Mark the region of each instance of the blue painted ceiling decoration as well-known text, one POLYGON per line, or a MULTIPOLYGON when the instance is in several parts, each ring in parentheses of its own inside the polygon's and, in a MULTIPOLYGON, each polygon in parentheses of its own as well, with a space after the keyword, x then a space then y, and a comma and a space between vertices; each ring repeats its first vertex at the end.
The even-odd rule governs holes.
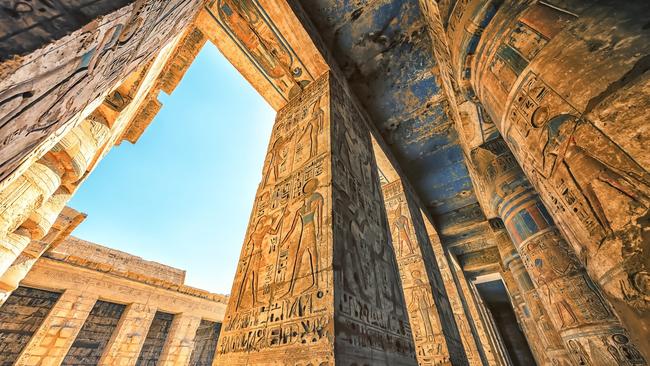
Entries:
POLYGON ((298 0, 350 83, 351 87, 372 118, 435 221, 444 241, 455 241, 472 233, 462 231, 485 219, 478 205, 459 144, 457 134, 447 113, 448 104, 436 74, 437 66, 431 48, 431 43, 417 0, 298 0))

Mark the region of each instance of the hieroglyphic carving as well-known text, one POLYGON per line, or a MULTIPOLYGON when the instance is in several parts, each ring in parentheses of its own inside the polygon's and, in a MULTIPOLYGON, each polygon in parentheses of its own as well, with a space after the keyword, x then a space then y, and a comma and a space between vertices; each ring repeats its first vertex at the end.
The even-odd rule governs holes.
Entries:
POLYGON ((335 233, 335 241, 344 244, 334 254, 335 267, 342 266, 341 270, 335 272, 335 281, 340 277, 344 283, 352 283, 360 276, 365 282, 365 290, 359 292, 344 285, 343 291, 335 294, 335 308, 345 309, 337 315, 337 335, 341 341, 336 343, 336 355, 341 354, 346 363, 356 359, 359 363, 400 365, 413 364, 413 347, 393 249, 388 234, 388 224, 383 207, 380 187, 368 124, 371 123, 338 82, 332 78, 332 162, 333 179, 333 194, 335 198, 333 203, 334 227, 340 226, 345 229, 335 233), (360 255, 361 262, 341 262, 340 256, 356 249, 360 255), (373 348, 371 356, 368 349, 373 348))
POLYGON ((60 297, 59 293, 23 287, 18 287, 8 298, 4 304, 0 308, 0 363, 7 365, 13 365, 33 335, 38 329, 54 305, 60 297))
POLYGON ((217 346, 217 343, 221 329, 221 322, 213 322, 203 319, 202 319, 196 333, 194 341, 194 347, 191 354, 189 362, 189 366, 211 366, 213 361, 217 346))
POLYGON ((243 248, 217 351, 217 362, 257 364, 273 361, 286 363, 308 361, 316 365, 334 365, 334 356, 347 362, 382 363, 405 365, 414 363, 406 314, 394 263, 378 205, 378 175, 372 173, 373 160, 368 132, 358 125, 359 113, 340 87, 326 74, 291 100, 278 112, 243 248))
POLYGON ((95 304, 79 333, 67 353, 61 365, 71 365, 98 364, 106 346, 110 339, 112 334, 116 328, 126 306, 121 304, 117 304, 99 300, 95 304))

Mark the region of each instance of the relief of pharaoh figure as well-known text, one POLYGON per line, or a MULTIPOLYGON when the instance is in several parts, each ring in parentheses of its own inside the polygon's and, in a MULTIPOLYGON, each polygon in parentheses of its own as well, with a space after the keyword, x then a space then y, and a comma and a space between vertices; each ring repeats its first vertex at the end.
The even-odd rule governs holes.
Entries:
POLYGON ((430 312, 433 306, 431 299, 431 295, 427 290, 422 280, 420 279, 421 275, 419 271, 413 271, 412 275, 415 285, 411 292, 411 300, 408 305, 407 308, 410 314, 419 314, 419 321, 415 321, 413 325, 416 336, 420 336, 428 341, 433 341, 435 336, 434 329, 434 325, 435 321, 431 319, 431 315, 430 312))
MULTIPOLYGON (((304 153, 296 151, 296 158, 294 164, 306 161, 316 156, 318 152, 318 135, 323 131, 323 112, 320 106, 320 96, 314 104, 309 119, 303 128, 298 138, 296 145, 302 147, 306 145, 308 146, 308 154, 307 158, 300 158, 304 153)), ((300 149, 304 151, 304 148, 300 149)))
POLYGON ((274 181, 276 181, 281 177, 287 163, 288 157, 288 147, 294 133, 292 132, 288 137, 280 136, 274 141, 266 156, 266 162, 263 173, 262 185, 265 186, 268 184, 271 173, 273 173, 274 181))
MULTIPOLYGON (((621 228, 628 222, 622 222, 615 216, 630 217, 616 212, 621 208, 625 209, 625 213, 638 217, 648 212, 650 205, 650 175, 624 155, 616 157, 617 153, 623 154, 619 148, 587 122, 570 115, 559 115, 549 120, 545 127, 546 136, 543 152, 543 165, 540 172, 544 178, 551 178, 561 164, 566 168, 574 183, 580 190, 592 209, 594 215, 608 235, 621 228), (597 138, 600 146, 606 146, 611 157, 598 156, 596 151, 587 146, 581 141, 583 136, 597 138), (611 160, 624 163, 617 167, 608 163, 604 160, 611 160)), ((589 141, 590 146, 596 141, 589 141)))
POLYGON ((259 278, 259 271, 263 270, 262 265, 263 250, 266 244, 273 236, 277 235, 281 226, 284 216, 285 210, 282 216, 274 223, 275 218, 267 216, 262 216, 257 222, 254 229, 250 234, 245 244, 247 253, 245 258, 248 258, 245 264, 244 274, 240 286, 235 309, 239 309, 241 305, 247 303, 250 297, 253 307, 265 305, 258 300, 259 278))
POLYGON ((395 219, 393 222, 393 229, 396 234, 397 248, 397 252, 399 257, 407 255, 413 254, 413 244, 410 237, 409 232, 410 222, 408 218, 402 214, 402 206, 400 202, 396 208, 394 212, 395 219), (407 249, 407 253, 404 252, 404 245, 407 249))
POLYGON ((303 293, 314 287, 318 287, 318 265, 319 261, 318 248, 318 241, 321 236, 322 231, 323 209, 324 200, 322 195, 316 191, 318 184, 318 180, 314 178, 306 182, 303 187, 303 192, 305 196, 302 206, 296 211, 290 228, 279 246, 284 246, 288 242, 290 253, 293 246, 293 262, 291 272, 290 286, 286 294, 293 294, 297 279, 301 277, 301 268, 304 257, 306 256, 310 265, 311 284, 301 292, 303 293), (288 240, 296 233, 297 240, 288 240))

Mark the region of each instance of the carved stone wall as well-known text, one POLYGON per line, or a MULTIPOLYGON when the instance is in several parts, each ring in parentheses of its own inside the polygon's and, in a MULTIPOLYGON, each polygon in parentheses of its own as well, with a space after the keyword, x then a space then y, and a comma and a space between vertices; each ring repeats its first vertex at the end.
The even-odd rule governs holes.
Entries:
POLYGON ((194 340, 194 344, 189 363, 190 366, 211 366, 213 361, 221 328, 221 323, 217 322, 213 322, 206 320, 201 320, 200 324, 196 332, 196 336, 194 340))
POLYGON ((89 365, 87 366, 97 365, 111 336, 115 330, 124 311, 125 305, 98 300, 93 307, 84 324, 64 359, 61 365, 89 365))
POLYGON ((60 296, 60 293, 47 291, 24 287, 18 287, 11 295, 0 308, 0 363, 4 365, 13 365, 31 338, 41 325, 60 296))
POLYGON ((173 314, 157 311, 152 321, 141 349, 141 351, 136 363, 136 366, 144 366, 152 364, 157 364, 161 356, 174 316, 173 314))
POLYGON ((231 298, 219 341, 217 362, 234 365, 279 363, 329 365, 354 363, 404 365, 415 365, 414 352, 394 256, 388 235, 386 218, 368 129, 364 127, 364 118, 346 92, 329 74, 325 74, 294 98, 278 113, 234 284, 231 298))

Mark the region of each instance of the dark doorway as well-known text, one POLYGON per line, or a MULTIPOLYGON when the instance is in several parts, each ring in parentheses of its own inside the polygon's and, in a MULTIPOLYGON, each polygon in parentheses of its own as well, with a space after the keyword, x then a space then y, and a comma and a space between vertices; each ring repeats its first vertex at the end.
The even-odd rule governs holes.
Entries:
POLYGON ((490 313, 491 313, 502 340, 510 358, 515 366, 525 366, 536 365, 535 361, 526 339, 517 322, 516 317, 505 288, 501 280, 497 280, 476 284, 478 291, 490 313))

